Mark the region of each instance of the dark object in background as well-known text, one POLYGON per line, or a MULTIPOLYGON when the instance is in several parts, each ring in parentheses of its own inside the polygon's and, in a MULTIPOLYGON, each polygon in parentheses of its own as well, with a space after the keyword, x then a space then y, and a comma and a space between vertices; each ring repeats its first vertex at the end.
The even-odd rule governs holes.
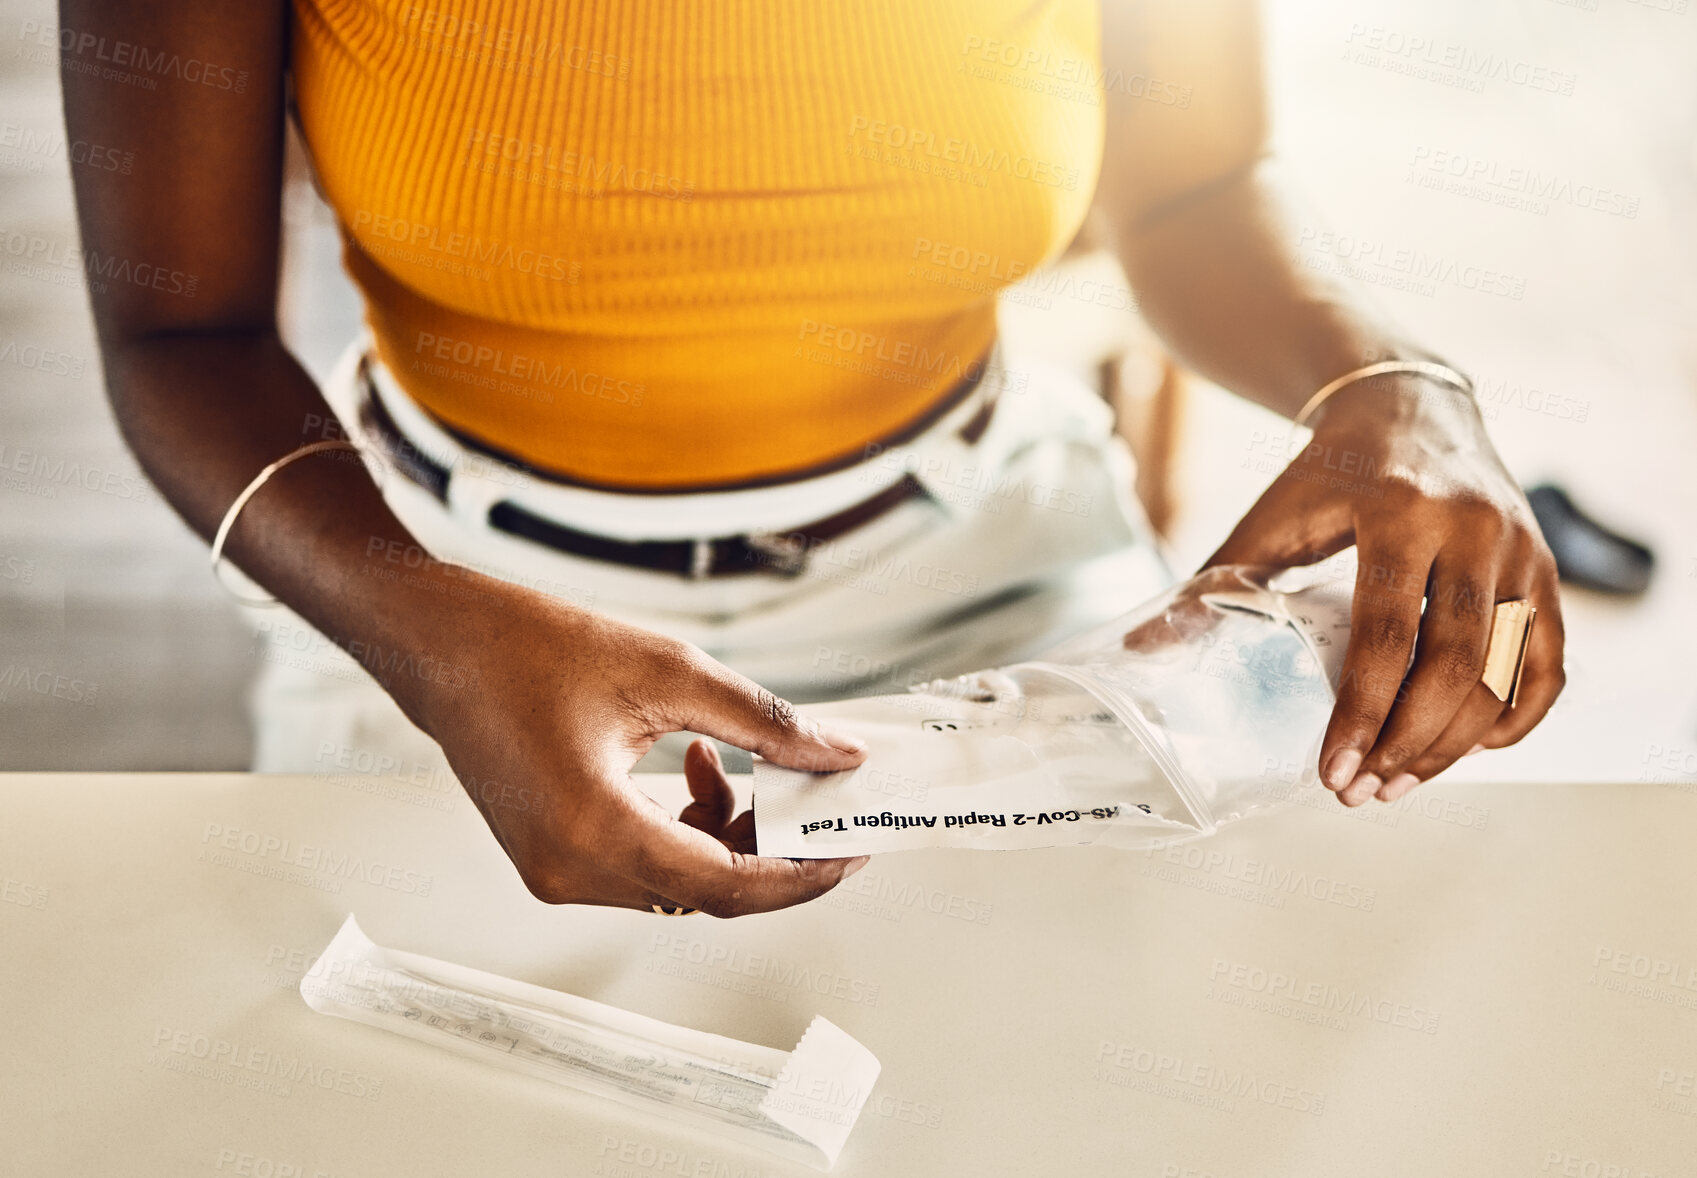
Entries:
POLYGON ((1561 580, 1586 588, 1617 595, 1639 595, 1648 587, 1654 566, 1654 556, 1649 547, 1611 531, 1583 513, 1563 489, 1545 483, 1526 492, 1538 524, 1552 550, 1561 580))

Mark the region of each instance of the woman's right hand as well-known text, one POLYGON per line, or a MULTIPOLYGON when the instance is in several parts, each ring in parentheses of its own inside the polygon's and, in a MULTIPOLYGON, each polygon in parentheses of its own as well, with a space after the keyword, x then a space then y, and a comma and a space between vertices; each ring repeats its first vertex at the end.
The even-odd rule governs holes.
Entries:
POLYGON ((489 604, 474 609, 451 647, 460 674, 437 676, 413 692, 395 691, 403 707, 437 742, 531 892, 543 901, 647 908, 680 905, 723 917, 773 910, 813 899, 865 864, 866 859, 793 860, 755 855, 751 812, 732 820, 734 798, 717 754, 706 740, 691 745, 684 769, 693 801, 676 819, 639 789, 629 773, 642 754, 665 732, 692 731, 713 736, 789 768, 824 772, 852 768, 864 760, 864 745, 800 717, 792 705, 707 656, 698 648, 514 586, 480 577, 489 604))
MULTIPOLYGON (((689 753, 687 774, 695 800, 677 820, 641 793, 628 774, 637 757, 665 732, 686 729, 712 734, 791 767, 832 770, 854 767, 864 755, 852 745, 834 746, 783 702, 691 648, 462 570, 437 583, 431 570, 411 569, 407 584, 369 575, 373 554, 414 544, 360 464, 319 457, 285 467, 243 510, 224 553, 262 586, 356 656, 442 747, 532 892, 549 901, 621 905, 682 904, 720 915, 776 909, 828 891, 859 860, 795 861, 754 856, 749 815, 731 823, 732 795, 716 758, 703 746, 689 753), (421 676, 418 653, 427 650, 471 675, 421 676), (462 592, 475 581, 482 603, 468 606, 462 592)), ((84 252, 186 282, 186 295, 134 280, 90 283, 108 392, 124 436, 169 503, 208 539, 254 474, 306 442, 324 440, 335 415, 279 335, 275 319, 289 15, 287 0, 205 5, 137 5, 61 0, 61 32, 74 29, 82 42, 167 47, 174 59, 224 62, 241 71, 245 86, 226 90, 177 79, 142 94, 89 67, 93 51, 64 54, 61 73, 69 138, 123 146, 135 159, 134 175, 87 167, 72 168, 84 252)))

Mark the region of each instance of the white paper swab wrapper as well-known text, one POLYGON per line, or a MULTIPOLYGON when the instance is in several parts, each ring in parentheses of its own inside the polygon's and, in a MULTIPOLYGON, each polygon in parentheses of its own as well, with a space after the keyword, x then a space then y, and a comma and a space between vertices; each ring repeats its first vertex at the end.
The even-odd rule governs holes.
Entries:
POLYGON ((301 995, 313 1010, 386 1029, 653 1114, 663 1112, 668 1123, 684 1122, 822 1170, 836 1162, 881 1069, 871 1051, 823 1017, 815 1017, 791 1053, 667 1023, 594 1001, 455 964, 373 944, 351 914, 301 983, 301 995))

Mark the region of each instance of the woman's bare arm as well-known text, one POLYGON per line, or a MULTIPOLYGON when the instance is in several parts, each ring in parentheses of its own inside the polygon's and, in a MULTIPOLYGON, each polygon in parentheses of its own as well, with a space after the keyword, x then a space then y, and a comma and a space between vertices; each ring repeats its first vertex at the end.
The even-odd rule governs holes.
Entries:
MULTIPOLYGON (((61 5, 62 26, 74 35, 137 47, 127 53, 172 54, 232 72, 241 90, 163 77, 152 91, 69 68, 63 71, 66 118, 71 136, 121 146, 135 155, 132 175, 80 168, 74 172, 80 226, 108 391, 120 428, 147 472, 191 527, 208 538, 237 494, 264 465, 310 441, 321 440, 334 416, 309 376, 281 344, 275 314, 279 253, 286 3, 258 0, 232 5, 116 5, 68 0, 61 5), (143 275, 148 282, 101 275, 143 275)), ((235 561, 332 638, 393 645, 407 638, 388 628, 399 611, 378 609, 391 590, 356 574, 368 539, 409 540, 360 465, 344 454, 312 458, 284 469, 245 511, 226 548, 235 561)))
MULTIPOLYGON (((246 572, 370 668, 410 717, 437 739, 532 892, 551 901, 626 905, 685 904, 724 916, 779 907, 828 891, 852 862, 760 859, 728 811, 731 791, 711 751, 693 750, 687 771, 697 802, 675 821, 632 785, 627 769, 659 734, 682 729, 709 733, 795 767, 838 769, 858 763, 859 750, 835 746, 787 705, 693 648, 495 580, 433 563, 402 583, 367 575, 372 552, 414 543, 359 463, 344 454, 306 458, 281 470, 244 509, 225 549, 246 572), (480 604, 463 604, 471 584, 480 604)), ((76 196, 109 395, 125 437, 165 496, 197 532, 209 537, 240 490, 268 463, 323 435, 330 407, 279 338, 276 319, 287 4, 282 0, 140 5, 64 0, 60 12, 72 49, 62 73, 69 135, 134 152, 131 176, 77 169, 76 196), (243 79, 238 88, 162 76, 152 91, 86 72, 76 65, 141 52, 216 66, 195 76, 243 79)))
MULTIPOLYGON (((1347 804, 1394 799, 1475 748, 1511 745, 1540 721, 1563 686, 1561 613, 1554 563, 1522 494, 1494 451, 1472 399, 1421 376, 1398 374, 1363 380, 1337 393, 1313 416, 1314 436, 1244 518, 1209 563, 1302 564, 1355 544, 1361 562, 1342 683, 1320 758, 1323 777, 1347 804), (1508 709, 1479 682, 1495 601, 1529 597, 1538 608, 1519 702, 1508 709)), ((1146 317, 1187 364, 1220 385, 1292 417, 1315 390, 1344 373, 1379 360, 1429 358, 1333 280, 1299 264, 1291 220, 1269 166, 1256 0, 1102 0, 1108 140, 1099 200, 1146 317), (1111 79, 1151 76, 1189 89, 1191 103, 1182 109, 1149 101, 1111 79)))

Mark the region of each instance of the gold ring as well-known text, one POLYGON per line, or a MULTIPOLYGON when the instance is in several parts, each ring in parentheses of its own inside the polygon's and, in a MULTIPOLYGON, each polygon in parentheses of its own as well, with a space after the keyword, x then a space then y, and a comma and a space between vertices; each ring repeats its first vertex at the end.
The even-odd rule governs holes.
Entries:
POLYGON ((658 904, 652 904, 652 910, 657 914, 668 916, 683 916, 695 913, 699 910, 680 905, 672 906, 666 906, 658 904))
POLYGON ((1536 608, 1525 598, 1499 602, 1495 607, 1481 682, 1500 700, 1513 707, 1518 695, 1530 633, 1537 614, 1536 608))

